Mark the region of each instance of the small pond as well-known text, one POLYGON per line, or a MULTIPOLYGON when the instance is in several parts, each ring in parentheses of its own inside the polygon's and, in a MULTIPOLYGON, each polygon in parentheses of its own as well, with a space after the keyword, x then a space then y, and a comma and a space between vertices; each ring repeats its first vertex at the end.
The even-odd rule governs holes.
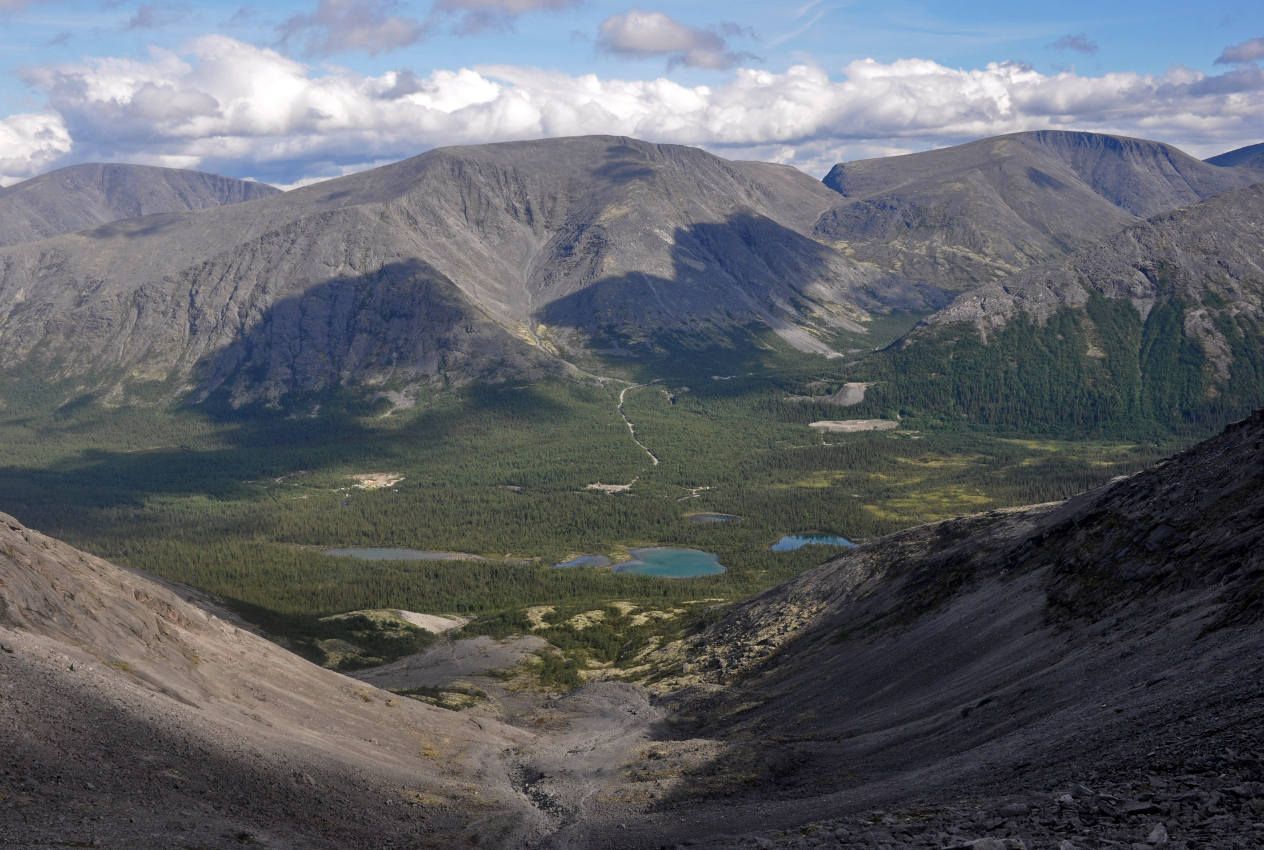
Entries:
MULTIPOLYGON (((321 550, 322 554, 340 557, 349 557, 363 560, 382 561, 414 560, 435 561, 447 561, 451 560, 474 561, 501 560, 468 553, 422 550, 387 547, 348 547, 346 548, 325 548, 321 550)), ((507 563, 528 563, 522 560, 506 560, 507 563)))
POLYGON ((592 554, 578 556, 570 560, 553 565, 557 568, 586 567, 602 567, 609 566, 612 562, 610 558, 604 555, 592 554))
POLYGON ((711 523, 734 522, 740 521, 741 517, 736 515, 717 513, 704 512, 691 514, 686 517, 693 522, 703 524, 711 523))
POLYGON ((857 545, 840 536, 820 534, 791 534, 782 537, 770 547, 771 551, 783 552, 788 551, 793 551, 808 545, 823 545, 839 547, 852 547, 857 545))
POLYGON ((725 572, 726 568, 720 564, 716 555, 694 549, 670 547, 652 547, 629 550, 634 560, 617 564, 613 568, 614 572, 648 575, 669 578, 685 578, 720 574, 725 572))

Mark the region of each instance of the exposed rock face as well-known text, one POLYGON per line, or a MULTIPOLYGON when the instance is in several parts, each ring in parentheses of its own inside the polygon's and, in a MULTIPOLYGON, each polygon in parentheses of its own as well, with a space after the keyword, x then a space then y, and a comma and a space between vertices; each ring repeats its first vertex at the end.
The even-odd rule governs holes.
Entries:
POLYGON ((1021 268, 1091 245, 1141 218, 1184 206, 1260 179, 1248 168, 1220 168, 1197 160, 1170 146, 1155 142, 1083 132, 1041 131, 1002 136, 917 154, 836 164, 824 182, 848 198, 820 217, 817 234, 855 256, 912 279, 958 290, 1006 276, 1021 268))
POLYGON ((85 229, 118 220, 162 213, 193 211, 265 197, 278 193, 278 189, 262 184, 193 171, 124 164, 85 164, 60 169, 0 190, 0 246, 38 240, 85 229))
POLYGON ((642 835, 644 844, 686 834, 705 846, 736 846, 741 835, 758 846, 1047 847, 1068 836, 1080 847, 1111 839, 1145 842, 1161 822, 1172 841, 1232 845, 1262 802, 1264 698, 1257 684, 1264 662, 1264 421, 1263 410, 1223 434, 1150 470, 1061 503, 969 517, 914 529, 860 547, 746 603, 699 638, 687 656, 714 684, 676 697, 677 737, 718 739, 727 751, 691 773, 677 805, 689 808, 688 826, 674 824, 669 805, 642 835), (798 844, 781 841, 789 833, 805 837, 798 844))
POLYGON ((230 386, 233 401, 274 400, 290 392, 396 381, 456 382, 539 374, 558 352, 596 336, 643 343, 660 333, 723 334, 752 323, 772 329, 801 349, 828 352, 818 332, 857 325, 869 309, 927 305, 929 296, 812 240, 804 232, 836 196, 814 180, 785 167, 725 161, 699 150, 603 136, 435 150, 411 160, 233 207, 117 222, 86 232, 0 250, 0 365, 111 390, 140 379, 209 391, 230 386))
POLYGON ((189 604, 171 590, 34 532, 0 514, 0 812, 0 842, 8 846, 77 842, 108 846, 222 846, 235 841, 273 847, 449 846, 471 840, 516 847, 534 823, 499 766, 499 750, 530 741, 530 736, 488 720, 478 722, 391 694, 312 665, 189 604))

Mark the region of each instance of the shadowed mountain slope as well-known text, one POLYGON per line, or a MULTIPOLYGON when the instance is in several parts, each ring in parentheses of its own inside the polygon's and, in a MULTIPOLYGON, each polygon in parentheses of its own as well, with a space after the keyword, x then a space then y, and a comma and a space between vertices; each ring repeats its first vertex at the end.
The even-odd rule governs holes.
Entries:
POLYGON ((936 291, 920 291, 813 241, 802 233, 836 196, 814 180, 781 166, 730 162, 694 149, 606 136, 442 149, 389 166, 227 208, 133 219, 0 252, 0 366, 99 390, 125 392, 127 381, 207 392, 229 382, 235 403, 277 398, 295 391, 367 384, 462 381, 538 374, 552 356, 587 346, 594 335, 637 344, 662 329, 705 327, 721 335, 752 324, 770 328, 799 349, 829 353, 827 338, 839 328, 858 330, 868 311, 943 303, 936 291), (227 377, 252 339, 272 339, 267 368, 227 377), (435 357, 434 350, 465 334, 476 335, 478 356, 435 357), (377 329, 389 325, 394 343, 379 346, 377 329))
POLYGON ((923 153, 837 164, 823 181, 848 199, 820 217, 816 234, 852 255, 912 279, 959 290, 1008 275, 1023 267, 1093 244, 1139 219, 1187 205, 1259 179, 1250 169, 1221 168, 1199 161, 1170 146, 1156 142, 1084 132, 1040 131, 1001 136, 923 153))
POLYGON ((1259 784, 1241 786, 1246 797, 1229 796, 1228 787, 1264 780, 1264 695, 1257 686, 1264 664, 1264 412, 1258 412, 1221 435, 1144 472, 1060 503, 967 517, 901 532, 849 552, 746 603, 698 638, 686 656, 713 684, 675 697, 679 739, 716 738, 727 743, 727 752, 684 776, 676 801, 648 823, 641 846, 685 834, 704 846, 739 846, 738 835, 763 832, 762 846, 844 846, 959 847, 989 837, 988 847, 1108 846, 1110 841, 1143 841, 1158 823, 1186 846, 1249 846, 1259 784), (688 825, 672 824, 675 815, 688 809, 688 825))
POLYGON ((118 220, 162 213, 193 211, 251 200, 276 194, 278 189, 256 182, 239 180, 195 171, 123 164, 83 164, 56 170, 0 190, 0 246, 32 241, 81 230, 118 220))
POLYGON ((1244 167, 1257 170, 1264 170, 1264 142, 1236 149, 1210 158, 1204 161, 1213 165, 1224 167, 1244 167))
POLYGON ((533 824, 531 814, 510 787, 497 758, 501 749, 530 741, 531 736, 488 720, 476 721, 391 694, 317 667, 190 604, 169 589, 32 531, 0 514, 0 765, 0 843, 7 847, 52 844, 119 847, 187 846, 216 847, 241 844, 279 848, 446 847, 471 841, 515 847, 533 824))

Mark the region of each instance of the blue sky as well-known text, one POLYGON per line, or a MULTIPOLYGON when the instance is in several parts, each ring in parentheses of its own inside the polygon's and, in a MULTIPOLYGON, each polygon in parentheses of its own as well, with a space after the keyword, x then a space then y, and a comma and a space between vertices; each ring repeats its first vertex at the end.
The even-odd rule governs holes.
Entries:
POLYGON ((265 6, 168 0, 0 0, 0 182, 7 184, 74 161, 111 160, 200 168, 289 186, 413 155, 434 146, 593 132, 617 133, 706 147, 724 156, 786 161, 818 176, 835 161, 935 147, 999 133, 1047 127, 1115 132, 1168 141, 1202 157, 1264 138, 1264 5, 1257 3, 1074 2, 1041 6, 1008 2, 833 2, 829 0, 629 3, 588 0, 306 0, 265 6))

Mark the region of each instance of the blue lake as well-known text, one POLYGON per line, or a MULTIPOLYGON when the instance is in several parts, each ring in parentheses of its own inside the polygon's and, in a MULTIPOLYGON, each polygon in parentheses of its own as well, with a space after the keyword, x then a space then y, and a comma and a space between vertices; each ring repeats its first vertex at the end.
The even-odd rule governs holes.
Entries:
POLYGON ((780 552, 793 551, 808 545, 825 545, 839 547, 852 547, 857 545, 840 536, 820 534, 793 534, 784 536, 771 546, 770 550, 780 552))
POLYGON ((602 567, 609 566, 612 562, 610 558, 604 555, 591 554, 589 555, 582 555, 567 561, 553 565, 558 568, 585 567, 602 567))
POLYGON ((669 547, 636 548, 629 551, 635 560, 614 565, 614 572, 648 575, 669 578, 685 578, 719 574, 725 572, 726 568, 720 564, 716 555, 694 549, 669 547))

